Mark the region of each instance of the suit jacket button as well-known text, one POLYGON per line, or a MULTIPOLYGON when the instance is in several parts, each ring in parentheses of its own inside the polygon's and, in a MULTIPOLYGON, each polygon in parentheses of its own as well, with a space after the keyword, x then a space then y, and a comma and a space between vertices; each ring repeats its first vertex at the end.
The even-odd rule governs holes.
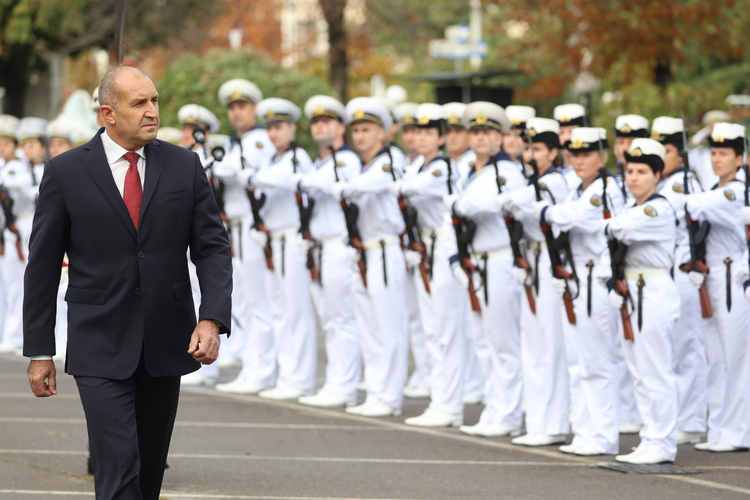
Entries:
POLYGON ((142 259, 145 257, 145 253, 142 251, 141 250, 138 254, 138 257, 142 259))
POLYGON ((142 293, 140 288, 136 288, 135 290, 135 294, 139 296, 142 294, 140 293, 142 293))

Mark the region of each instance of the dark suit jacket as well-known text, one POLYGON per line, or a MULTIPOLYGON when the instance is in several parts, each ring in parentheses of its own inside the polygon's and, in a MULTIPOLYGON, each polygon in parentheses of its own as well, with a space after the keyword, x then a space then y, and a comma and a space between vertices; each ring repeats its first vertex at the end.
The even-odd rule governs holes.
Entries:
POLYGON ((187 249, 196 266, 202 294, 199 319, 214 319, 225 325, 231 325, 232 266, 229 242, 211 189, 197 155, 189 150, 156 140, 145 147, 146 165, 139 228, 137 233, 117 188, 102 145, 101 131, 88 143, 46 162, 30 239, 29 260, 25 275, 24 316, 24 356, 55 354, 54 330, 57 293, 63 256, 67 252, 69 260, 69 284, 67 292, 69 331, 66 372, 75 375, 125 379, 134 373, 143 354, 147 370, 153 377, 182 375, 198 369, 199 364, 186 352, 196 321, 187 264, 187 249))

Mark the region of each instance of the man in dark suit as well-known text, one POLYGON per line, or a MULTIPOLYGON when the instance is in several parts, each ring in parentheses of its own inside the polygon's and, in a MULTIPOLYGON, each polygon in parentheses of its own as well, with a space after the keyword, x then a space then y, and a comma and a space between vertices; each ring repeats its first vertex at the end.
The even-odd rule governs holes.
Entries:
POLYGON ((69 327, 66 372, 75 377, 86 416, 97 500, 158 500, 178 401, 180 376, 217 360, 220 333, 228 334, 231 315, 232 268, 229 242, 209 184, 197 154, 155 139, 159 123, 158 94, 151 80, 140 69, 119 66, 105 75, 98 90, 105 126, 90 142, 46 162, 30 242, 29 261, 25 276, 24 319, 24 355, 31 357, 28 373, 33 394, 42 398, 56 394, 55 367, 50 357, 56 353, 54 335, 56 297, 63 255, 69 258, 69 285, 67 293, 69 327), (197 326, 187 266, 188 248, 200 282, 202 298, 197 326))

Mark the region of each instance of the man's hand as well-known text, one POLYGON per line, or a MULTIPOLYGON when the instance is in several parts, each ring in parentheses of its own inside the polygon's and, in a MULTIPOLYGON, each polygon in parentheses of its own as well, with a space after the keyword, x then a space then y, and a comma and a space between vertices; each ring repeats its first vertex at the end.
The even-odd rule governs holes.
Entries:
POLYGON ((40 397, 49 397, 57 394, 56 385, 56 370, 53 360, 37 360, 35 361, 30 361, 27 373, 29 378, 30 386, 35 396, 40 397))
POLYGON ((191 337, 189 348, 187 352, 193 356, 195 360, 207 365, 213 363, 217 359, 220 345, 219 332, 219 328, 212 320, 203 320, 198 323, 191 337))

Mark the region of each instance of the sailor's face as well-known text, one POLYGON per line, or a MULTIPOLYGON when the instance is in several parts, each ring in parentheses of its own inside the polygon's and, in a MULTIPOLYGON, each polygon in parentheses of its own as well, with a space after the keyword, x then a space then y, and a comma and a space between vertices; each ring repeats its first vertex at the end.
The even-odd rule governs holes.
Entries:
POLYGON ((469 148, 469 133, 464 127, 449 126, 446 135, 446 148, 449 154, 453 156, 463 153, 467 149, 469 148))
POLYGON ((504 135, 503 142, 503 150, 509 157, 515 161, 520 151, 519 146, 521 142, 520 136, 520 131, 512 128, 509 132, 504 135))
POLYGON ((254 104, 247 101, 240 100, 231 102, 227 107, 227 116, 233 128, 238 131, 245 131, 253 127, 256 123, 256 119, 255 115, 256 107, 254 104))
POLYGON ((293 141, 296 130, 296 126, 294 124, 284 121, 267 124, 266 127, 269 138, 273 145, 276 147, 277 151, 284 151, 291 143, 293 141))
POLYGON ((336 139, 343 136, 345 132, 345 126, 338 120, 334 118, 326 116, 314 118, 311 124, 310 130, 312 138, 316 143, 323 144, 330 144, 336 139))
POLYGON ((660 174, 656 174, 649 165, 642 163, 628 162, 625 168, 625 178, 628 189, 633 196, 639 201, 641 201, 655 192, 657 184, 660 178, 660 174))
POLYGON ((424 128, 418 127, 415 133, 416 141, 416 150, 419 155, 431 156, 437 153, 444 143, 444 137, 440 135, 438 129, 434 128, 424 128))
POLYGON ((736 174, 737 169, 741 166, 742 160, 742 155, 738 155, 733 148, 725 147, 711 147, 711 162, 714 173, 721 178, 736 174))
POLYGON ((43 162, 45 151, 44 147, 41 141, 37 139, 30 139, 22 142, 22 146, 25 157, 33 164, 38 164, 43 162))
POLYGON ((405 148, 411 153, 416 152, 416 127, 410 126, 406 126, 401 129, 401 135, 405 148))
POLYGON ((53 158, 73 148, 71 144, 68 140, 63 138, 57 137, 52 137, 49 141, 49 153, 51 158, 53 158))
POLYGON ((5 137, 0 137, 0 157, 7 162, 15 158, 16 154, 17 144, 15 140, 5 137))
POLYGON ((373 122, 363 121, 352 124, 351 130, 352 138, 356 150, 360 154, 373 151, 382 148, 386 138, 384 129, 373 122))
POLYGON ((572 130, 580 127, 577 125, 567 125, 565 126, 560 126, 559 133, 559 140, 561 145, 565 145, 565 143, 571 140, 572 130))
POLYGON ((493 128, 488 128, 478 127, 469 131, 469 147, 475 152, 478 157, 486 157, 491 156, 497 153, 499 149, 499 146, 503 139, 503 135, 493 128))
POLYGON ((665 167, 663 172, 665 177, 677 170, 682 166, 682 158, 678 149, 675 145, 671 144, 665 144, 666 152, 664 159, 665 167))
POLYGON ((599 169, 606 161, 606 152, 605 150, 603 159, 599 151, 591 151, 589 152, 576 152, 572 153, 572 165, 577 175, 585 182, 589 182, 598 175, 599 169))
POLYGON ((624 162, 624 153, 630 150, 630 148, 634 139, 633 137, 616 137, 615 140, 614 150, 615 156, 618 162, 624 162))

